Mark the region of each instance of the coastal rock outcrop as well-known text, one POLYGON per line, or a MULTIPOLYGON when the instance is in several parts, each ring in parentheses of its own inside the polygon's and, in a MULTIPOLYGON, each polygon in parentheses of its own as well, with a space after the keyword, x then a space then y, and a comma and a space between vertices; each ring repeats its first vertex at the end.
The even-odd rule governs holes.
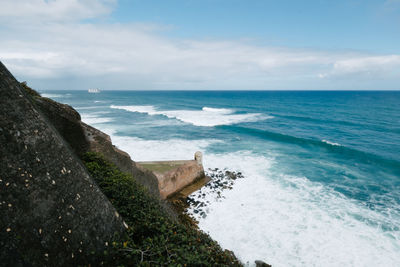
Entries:
MULTIPOLYGON (((243 266, 231 251, 224 250, 206 234, 187 224, 182 223, 166 201, 153 198, 160 194, 158 178, 153 171, 144 169, 130 159, 129 155, 112 145, 110 137, 98 130, 82 122, 79 114, 71 107, 43 97, 23 83, 18 83, 0 61, 0 266, 83 266, 116 265, 120 266, 180 264, 214 266, 243 266), (152 196, 137 182, 149 188, 152 196)), ((195 164, 198 171, 204 176, 203 166, 194 159, 184 163, 195 164)), ((172 172, 170 178, 174 179, 172 172)))
MULTIPOLYGON (((26 265, 75 265, 82 262, 95 263, 102 258, 97 255, 107 249, 108 242, 117 234, 122 234, 125 228, 123 221, 109 201, 101 192, 71 148, 85 149, 86 144, 79 142, 79 138, 71 137, 71 147, 56 130, 66 126, 61 120, 79 120, 79 115, 64 105, 60 124, 50 122, 48 117, 61 115, 56 112, 60 106, 49 102, 45 104, 34 100, 0 61, 0 226, 0 262, 7 266, 26 265), (42 112, 44 105, 49 109, 45 117, 42 112)), ((63 130, 81 135, 79 125, 75 124, 69 129, 63 128, 63 130)))
MULTIPOLYGON (((67 143, 71 146, 72 150, 78 155, 89 149, 89 144, 85 138, 84 131, 80 123, 81 119, 80 114, 74 109, 68 105, 59 103, 51 99, 43 97, 37 96, 33 97, 34 103, 38 109, 42 112, 56 129, 67 143)), ((25 84, 24 86, 26 89, 27 87, 25 84)))
POLYGON ((83 132, 85 136, 84 140, 87 142, 87 150, 79 153, 84 153, 89 151, 93 152, 97 152, 103 154, 105 158, 114 164, 122 171, 130 174, 142 185, 147 188, 147 189, 154 197, 159 198, 160 195, 158 187, 158 182, 157 178, 151 171, 145 170, 137 166, 137 163, 130 158, 129 154, 119 149, 113 145, 110 137, 106 134, 82 122, 80 122, 83 132))
MULTIPOLYGON (((116 165, 121 171, 131 174, 141 184, 146 187, 153 196, 159 198, 164 199, 180 190, 197 179, 204 177, 204 171, 202 165, 202 152, 195 152, 195 159, 190 161, 185 161, 176 168, 167 172, 162 173, 144 168, 139 164, 133 161, 127 153, 119 149, 113 145, 110 137, 101 131, 82 122, 79 113, 69 105, 59 103, 53 100, 37 95, 33 95, 34 103, 47 118, 71 147, 77 155, 81 155, 87 152, 97 152, 103 154, 106 159, 116 165)), ((35 92, 25 84, 22 84, 30 93, 35 92)))
POLYGON ((127 153, 119 149, 113 145, 110 137, 101 131, 82 122, 79 113, 69 105, 59 103, 49 98, 41 97, 33 90, 26 85, 26 83, 21 83, 25 90, 31 94, 34 104, 55 128, 75 153, 78 157, 89 151, 103 154, 105 158, 117 166, 122 171, 131 174, 141 184, 147 188, 154 197, 159 197, 160 193, 158 187, 158 179, 152 172, 141 168, 133 161, 127 153))
POLYGON ((210 180, 204 186, 193 192, 188 196, 186 198, 188 209, 195 219, 204 218, 207 216, 207 208, 210 203, 210 199, 214 199, 214 202, 224 198, 223 191, 232 189, 234 184, 237 179, 243 179, 244 177, 241 172, 230 171, 225 169, 223 170, 217 168, 213 169, 209 169, 204 173, 210 180))

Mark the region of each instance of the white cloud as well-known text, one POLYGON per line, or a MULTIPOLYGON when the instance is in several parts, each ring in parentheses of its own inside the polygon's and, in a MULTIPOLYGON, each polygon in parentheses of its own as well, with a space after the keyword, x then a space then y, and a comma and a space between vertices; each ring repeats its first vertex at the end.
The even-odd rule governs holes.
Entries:
POLYGON ((1 0, 0 17, 10 20, 16 19, 12 22, 21 21, 33 21, 37 22, 42 21, 68 21, 91 18, 110 13, 115 2, 115 0, 28 0, 30 1, 22 0, 1 0))
POLYGON ((339 61, 334 64, 334 69, 335 71, 351 73, 363 72, 367 72, 373 70, 383 70, 391 67, 395 67, 400 65, 400 55, 389 55, 387 56, 368 56, 360 58, 353 58, 339 61))
POLYGON ((349 77, 350 75, 355 76, 370 76, 381 77, 386 74, 390 74, 394 72, 400 75, 400 55, 396 55, 374 56, 364 55, 366 56, 357 56, 339 60, 335 61, 333 65, 333 69, 328 73, 320 74, 320 78, 333 77, 338 77, 342 76, 349 77))
MULTIPOLYGON (((160 35, 154 25, 116 24, 82 23, 78 20, 109 14, 115 1, 101 1, 89 0, 83 1, 71 0, 45 1, 35 0, 28 2, 7 0, 0 12, 0 19, 6 27, 0 30, 0 34, 3 38, 0 43, 0 58, 17 76, 27 80, 43 81, 39 84, 47 90, 54 81, 77 80, 73 87, 82 89, 88 83, 101 88, 106 84, 112 89, 290 89, 334 89, 336 79, 343 78, 350 79, 365 78, 364 73, 370 73, 370 79, 374 80, 374 74, 384 79, 387 71, 389 79, 400 80, 392 75, 400 72, 399 55, 384 55, 380 56, 350 52, 315 51, 308 49, 280 48, 255 45, 246 41, 202 40, 185 40, 169 39, 160 35), (6 18, 16 9, 12 16, 16 19, 21 17, 32 22, 18 25, 6 18), (36 3, 35 8, 29 9, 32 3, 36 3), (96 81, 104 83, 96 85, 96 81), (47 17, 42 14, 52 14, 47 17)), ((66 89, 60 81, 59 89, 66 89)))

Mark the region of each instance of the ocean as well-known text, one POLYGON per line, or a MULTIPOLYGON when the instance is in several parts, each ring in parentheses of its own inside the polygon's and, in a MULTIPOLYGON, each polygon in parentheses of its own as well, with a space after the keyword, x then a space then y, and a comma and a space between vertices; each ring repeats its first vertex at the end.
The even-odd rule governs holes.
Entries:
POLYGON ((89 93, 85 91, 45 91, 42 95, 72 106, 81 114, 83 121, 109 134, 116 146, 129 153, 134 161, 158 160, 191 159, 196 151, 203 151, 205 170, 216 169, 242 172, 243 178, 237 179, 231 189, 224 190, 218 196, 212 192, 195 196, 203 199, 207 204, 202 215, 195 213, 195 208, 188 209, 199 221, 199 227, 220 243, 222 247, 231 250, 245 263, 254 264, 254 260, 262 260, 274 266, 400 266, 400 92, 316 91, 105 91, 98 93, 89 93))

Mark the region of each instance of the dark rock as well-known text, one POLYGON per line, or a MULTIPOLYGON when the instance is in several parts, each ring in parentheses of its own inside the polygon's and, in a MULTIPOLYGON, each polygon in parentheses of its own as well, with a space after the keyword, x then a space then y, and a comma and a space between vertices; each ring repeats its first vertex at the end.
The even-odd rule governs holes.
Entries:
POLYGON ((205 218, 207 215, 207 211, 206 207, 210 204, 210 201, 206 200, 207 195, 211 195, 217 200, 224 199, 223 191, 227 189, 232 189, 236 178, 243 178, 243 175, 239 172, 231 171, 225 169, 221 170, 217 168, 213 169, 209 168, 207 172, 206 171, 206 175, 212 179, 205 186, 187 198, 186 202, 192 211, 197 217, 201 217, 205 218), (240 173, 241 177, 237 176, 240 173), (204 208, 204 212, 202 209, 199 208, 204 208))
POLYGON ((256 267, 272 267, 272 266, 262 261, 258 260, 255 261, 256 267))
MULTIPOLYGON (((107 247, 105 243, 112 240, 115 233, 122 234, 124 230, 123 222, 116 211, 91 178, 85 168, 53 125, 41 112, 33 98, 0 62, 0 127, 2 131, 0 138, 0 260, 2 265, 11 266, 24 264, 39 265, 76 265, 80 263, 98 263, 107 247)), ((67 116, 77 117, 72 111, 67 116)))
POLYGON ((81 120, 79 113, 74 109, 68 105, 59 103, 48 98, 40 97, 36 97, 34 102, 40 110, 47 118, 71 147, 78 156, 88 151, 90 146, 89 142, 85 136, 84 129, 82 128, 80 120, 81 120))
POLYGON ((236 172, 226 171, 225 174, 227 176, 231 179, 236 180, 237 178, 236 174, 234 173, 236 172))

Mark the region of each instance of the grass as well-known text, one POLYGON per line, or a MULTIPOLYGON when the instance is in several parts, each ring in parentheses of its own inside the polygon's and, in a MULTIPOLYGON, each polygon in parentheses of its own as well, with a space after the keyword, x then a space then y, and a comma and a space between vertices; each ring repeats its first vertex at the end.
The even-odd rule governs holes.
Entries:
POLYGON ((133 177, 118 170, 116 166, 106 161, 102 155, 95 153, 86 153, 82 158, 87 168, 103 192, 108 198, 128 225, 127 236, 113 242, 114 250, 106 260, 105 265, 139 266, 242 266, 232 252, 221 249, 218 243, 211 239, 208 235, 193 227, 184 225, 169 218, 157 200, 150 196, 148 192, 140 185, 136 183, 133 177))

